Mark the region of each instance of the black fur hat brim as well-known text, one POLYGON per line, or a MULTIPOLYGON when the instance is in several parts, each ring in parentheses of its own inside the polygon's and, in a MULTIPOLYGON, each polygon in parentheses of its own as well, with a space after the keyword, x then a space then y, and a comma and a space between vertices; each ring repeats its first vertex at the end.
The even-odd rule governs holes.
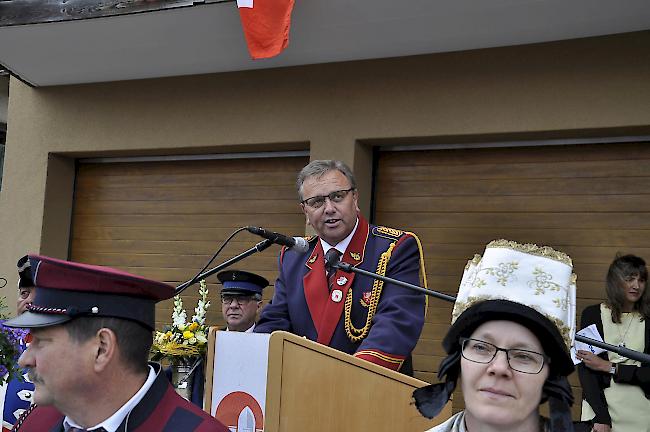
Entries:
POLYGON ((522 325, 530 330, 540 341, 547 356, 551 358, 550 366, 551 376, 567 376, 575 370, 574 365, 565 342, 557 326, 546 317, 534 309, 516 302, 505 300, 484 300, 471 306, 462 313, 452 325, 442 342, 443 347, 448 354, 460 351, 460 337, 469 337, 482 324, 489 321, 500 320, 512 321, 522 325))

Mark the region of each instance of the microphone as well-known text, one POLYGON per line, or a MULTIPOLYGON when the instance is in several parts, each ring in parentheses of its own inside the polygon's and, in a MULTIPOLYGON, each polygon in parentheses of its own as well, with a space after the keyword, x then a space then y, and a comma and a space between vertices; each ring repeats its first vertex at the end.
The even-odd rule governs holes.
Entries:
POLYGON ((288 247, 291 250, 302 253, 306 252, 310 248, 308 243, 303 237, 291 237, 275 232, 266 230, 260 227, 248 226, 246 230, 271 241, 276 244, 288 247))

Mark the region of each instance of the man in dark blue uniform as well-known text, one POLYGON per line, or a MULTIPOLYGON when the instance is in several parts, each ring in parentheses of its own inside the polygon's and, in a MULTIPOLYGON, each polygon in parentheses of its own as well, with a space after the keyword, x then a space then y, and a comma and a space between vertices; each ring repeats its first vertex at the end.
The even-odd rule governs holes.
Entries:
POLYGON ((279 260, 280 273, 275 285, 275 293, 271 304, 266 306, 254 331, 262 334, 283 329, 388 368, 412 374, 412 367, 408 361, 422 330, 425 312, 425 299, 423 294, 364 276, 326 268, 326 257, 337 253, 340 260, 362 269, 414 284, 420 285, 419 270, 422 265, 420 242, 414 234, 395 229, 370 225, 359 212, 355 178, 350 169, 340 161, 320 160, 309 163, 299 174, 297 183, 301 207, 307 219, 318 235, 309 240, 310 248, 306 253, 282 250, 279 260))
POLYGON ((177 395, 161 371, 160 365, 147 362, 151 345, 156 302, 173 297, 174 287, 113 269, 29 255, 36 295, 26 312, 6 322, 5 326, 30 328, 31 342, 19 361, 20 366, 29 369, 28 376, 35 386, 33 397, 34 404, 16 423, 14 431, 55 432, 84 430, 101 432, 228 431, 222 424, 208 414, 177 395))

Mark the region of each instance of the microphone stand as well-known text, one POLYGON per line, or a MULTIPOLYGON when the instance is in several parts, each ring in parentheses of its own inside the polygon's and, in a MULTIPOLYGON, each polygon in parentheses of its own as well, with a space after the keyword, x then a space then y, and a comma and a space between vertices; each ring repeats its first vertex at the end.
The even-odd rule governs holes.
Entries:
POLYGON ((239 261, 257 252, 261 252, 274 244, 272 240, 265 239, 254 246, 234 257, 211 269, 177 286, 174 291, 174 295, 178 295, 187 288, 201 280, 206 278, 239 261))
MULTIPOLYGON (((384 276, 352 266, 351 264, 340 261, 330 264, 334 267, 342 270, 348 273, 355 273, 397 285, 434 297, 451 302, 455 302, 456 298, 452 296, 398 280, 396 279, 384 276)), ((644 363, 650 363, 650 355, 624 347, 620 347, 575 334, 575 340, 591 345, 599 347, 609 351, 614 352, 624 357, 644 363)))
POLYGON ((338 268, 348 273, 357 273, 363 275, 389 283, 395 284, 427 295, 451 302, 455 302, 456 298, 446 294, 431 290, 412 284, 388 277, 384 276, 352 266, 351 264, 340 261, 332 266, 338 268))
POLYGON ((598 341, 581 335, 575 334, 575 340, 591 345, 599 347, 608 351, 614 352, 618 354, 623 357, 634 360, 644 363, 650 363, 650 355, 624 347, 612 345, 604 342, 598 341))

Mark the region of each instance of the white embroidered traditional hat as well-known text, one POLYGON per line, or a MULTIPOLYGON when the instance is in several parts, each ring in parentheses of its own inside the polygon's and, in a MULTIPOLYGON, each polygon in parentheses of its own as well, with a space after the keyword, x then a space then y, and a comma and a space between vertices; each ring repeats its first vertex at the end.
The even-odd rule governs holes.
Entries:
POLYGON ((572 263, 570 257, 549 247, 542 247, 532 244, 521 244, 505 240, 495 240, 488 244, 482 257, 478 255, 468 262, 463 275, 452 314, 452 324, 441 343, 448 355, 441 362, 438 371, 438 378, 445 381, 414 390, 413 395, 417 409, 427 418, 432 418, 439 414, 451 396, 461 372, 461 338, 470 336, 483 323, 495 320, 504 320, 516 322, 528 328, 538 337, 546 355, 550 359, 548 376, 543 387, 543 400, 549 400, 551 431, 561 431, 572 430, 570 405, 574 402, 567 376, 575 370, 569 352, 575 334, 576 278, 572 271, 572 263))
POLYGON ((573 272, 571 258, 567 255, 546 246, 542 247, 532 244, 522 244, 506 240, 494 240, 487 245, 483 257, 476 255, 466 266, 452 314, 452 325, 463 312, 476 303, 486 300, 507 300, 527 306, 542 314, 558 328, 568 350, 572 344, 576 329, 576 276, 573 272))

